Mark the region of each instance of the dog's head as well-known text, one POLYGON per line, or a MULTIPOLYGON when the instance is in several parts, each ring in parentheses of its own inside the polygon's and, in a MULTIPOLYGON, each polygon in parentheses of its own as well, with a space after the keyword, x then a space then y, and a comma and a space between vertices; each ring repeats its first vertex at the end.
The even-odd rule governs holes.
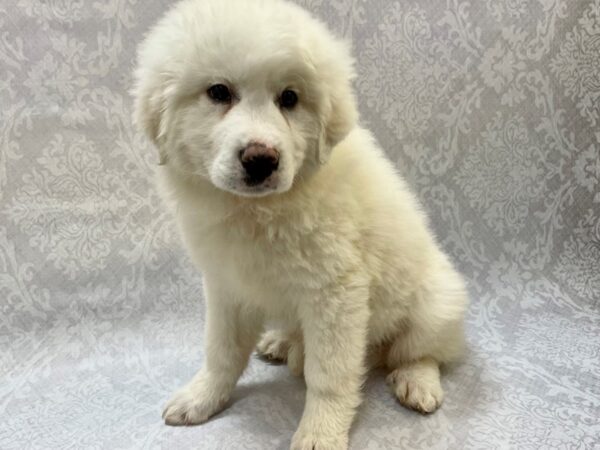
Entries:
POLYGON ((140 48, 135 89, 135 120, 158 147, 161 162, 209 180, 217 187, 239 195, 256 196, 289 190, 298 176, 306 176, 327 159, 331 150, 355 125, 357 114, 351 83, 353 76, 353 63, 347 44, 333 37, 324 26, 299 7, 282 0, 183 0, 153 28, 140 48))

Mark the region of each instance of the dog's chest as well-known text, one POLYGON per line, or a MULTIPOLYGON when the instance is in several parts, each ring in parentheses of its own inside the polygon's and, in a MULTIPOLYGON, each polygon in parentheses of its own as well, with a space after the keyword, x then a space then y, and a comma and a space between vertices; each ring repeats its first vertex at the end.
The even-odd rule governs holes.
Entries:
POLYGON ((197 260, 203 271, 219 278, 222 283, 234 291, 235 295, 264 301, 279 301, 283 298, 297 297, 299 293, 317 290, 335 276, 336 267, 333 235, 320 228, 304 226, 300 223, 287 220, 274 223, 260 223, 247 221, 243 223, 233 221, 205 229, 185 238, 192 241, 192 246, 196 251, 197 260))

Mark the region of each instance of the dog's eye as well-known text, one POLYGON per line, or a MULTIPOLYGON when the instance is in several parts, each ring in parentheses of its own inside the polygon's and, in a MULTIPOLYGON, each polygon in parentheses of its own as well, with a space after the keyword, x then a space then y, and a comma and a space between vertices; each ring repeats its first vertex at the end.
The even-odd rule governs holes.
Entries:
POLYGON ((289 89, 285 89, 281 94, 279 99, 279 103, 280 107, 287 109, 292 109, 296 105, 298 101, 298 97, 296 93, 289 89))
POLYGON ((226 85, 222 84, 216 84, 209 87, 207 91, 208 96, 215 102, 220 103, 231 103, 232 99, 232 95, 229 89, 226 85))

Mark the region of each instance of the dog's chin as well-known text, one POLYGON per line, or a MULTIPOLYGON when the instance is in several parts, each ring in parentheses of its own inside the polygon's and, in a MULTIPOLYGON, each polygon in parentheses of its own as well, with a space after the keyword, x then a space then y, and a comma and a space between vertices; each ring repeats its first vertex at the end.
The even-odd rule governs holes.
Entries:
POLYGON ((233 194, 244 197, 264 197, 269 195, 273 195, 279 192, 277 187, 248 186, 247 186, 239 186, 228 190, 233 194))

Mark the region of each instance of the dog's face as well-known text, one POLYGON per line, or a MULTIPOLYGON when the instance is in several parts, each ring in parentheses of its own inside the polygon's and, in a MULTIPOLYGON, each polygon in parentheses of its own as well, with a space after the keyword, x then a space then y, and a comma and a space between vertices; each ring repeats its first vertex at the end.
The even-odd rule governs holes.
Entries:
POLYGON ((331 150, 355 125, 356 110, 351 88, 352 62, 346 45, 332 37, 323 26, 301 9, 282 0, 186 0, 179 4, 153 29, 140 49, 136 89, 136 120, 158 146, 162 162, 210 181, 216 187, 239 195, 260 196, 289 190, 299 176, 307 176, 326 160, 331 150))
POLYGON ((269 60, 259 61, 252 58, 244 63, 239 53, 232 49, 224 54, 231 54, 241 75, 235 77, 232 69, 222 68, 213 76, 197 80, 198 91, 175 110, 172 127, 177 130, 173 145, 166 145, 167 159, 181 168, 207 178, 218 188, 242 195, 263 195, 274 192, 282 192, 290 189, 296 176, 318 148, 318 138, 321 124, 317 105, 313 97, 317 88, 306 83, 307 74, 301 75, 303 67, 292 67, 292 61, 269 60))

